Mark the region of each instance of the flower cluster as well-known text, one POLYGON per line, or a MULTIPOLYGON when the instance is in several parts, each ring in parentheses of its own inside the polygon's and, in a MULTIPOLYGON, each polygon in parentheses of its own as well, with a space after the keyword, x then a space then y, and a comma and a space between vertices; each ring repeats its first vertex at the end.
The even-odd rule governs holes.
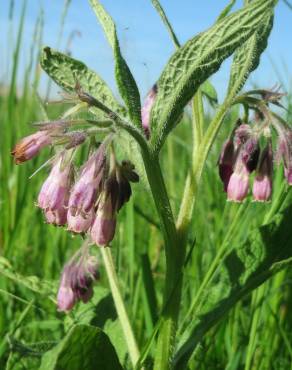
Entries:
POLYGON ((253 183, 252 192, 254 201, 264 202, 270 200, 272 193, 272 185, 273 167, 275 160, 278 164, 283 160, 285 176, 289 185, 292 185, 292 130, 283 122, 276 118, 267 120, 267 116, 263 115, 258 115, 256 120, 251 124, 243 123, 239 120, 229 139, 225 141, 218 161, 219 175, 223 183, 228 200, 236 202, 241 202, 247 197, 249 190, 251 173, 255 172, 253 183), (276 154, 273 153, 271 128, 274 128, 278 136, 276 154))
MULTIPOLYGON (((128 201, 131 195, 131 189, 130 182, 136 182, 140 179, 134 170, 134 166, 129 161, 123 161, 120 165, 113 156, 111 165, 107 158, 107 153, 109 145, 109 139, 106 138, 96 151, 92 153, 81 169, 74 183, 74 173, 72 161, 68 156, 67 151, 62 151, 55 159, 50 173, 43 185, 40 191, 37 204, 43 211, 47 222, 59 226, 67 225, 68 230, 77 233, 87 233, 91 235, 93 241, 102 246, 110 243, 114 237, 115 231, 117 214, 124 203, 128 201)), ((12 152, 18 162, 18 144, 12 152)), ((35 151, 38 152, 43 146, 43 141, 35 151)), ((25 154, 26 150, 22 147, 21 151, 25 154)), ((33 144, 37 147, 37 142, 33 144)))
MULTIPOLYGON (((75 234, 81 234, 87 236, 86 243, 93 242, 99 246, 106 246, 113 240, 115 233, 118 213, 122 207, 130 198, 132 192, 130 182, 139 182, 139 178, 132 163, 125 160, 118 162, 115 155, 114 144, 114 131, 111 127, 112 121, 102 121, 100 128, 94 120, 62 120, 50 122, 43 122, 36 124, 41 128, 37 132, 24 138, 17 144, 11 152, 17 165, 34 158, 44 147, 53 146, 57 148, 56 153, 48 162, 51 166, 50 173, 40 189, 37 201, 37 206, 42 209, 47 223, 59 226, 67 226, 67 230, 75 234), (78 147, 85 143, 90 137, 89 154, 84 164, 77 171, 73 163, 74 155, 78 147), (71 130, 71 125, 81 123, 79 122, 96 126, 80 130, 71 130), (95 134, 102 133, 101 143, 97 144, 95 134)), ((98 265, 95 257, 90 256, 87 247, 79 251, 64 268, 62 274, 57 298, 59 311, 70 311, 77 301, 87 302, 93 296, 93 283, 98 277, 98 265)), ((90 106, 94 99, 80 90, 77 91, 90 106)))

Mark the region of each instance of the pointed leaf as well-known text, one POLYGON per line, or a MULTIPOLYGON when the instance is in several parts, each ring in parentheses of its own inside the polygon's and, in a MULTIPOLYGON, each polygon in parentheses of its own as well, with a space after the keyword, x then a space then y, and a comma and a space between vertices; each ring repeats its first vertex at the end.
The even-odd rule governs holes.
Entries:
POLYGON ((73 94, 75 91, 76 82, 78 81, 84 91, 90 94, 110 108, 113 111, 123 116, 126 116, 126 109, 119 104, 106 84, 95 72, 91 70, 83 63, 66 55, 54 50, 49 47, 45 47, 42 51, 40 60, 41 66, 50 77, 61 87, 66 91, 73 94))
POLYGON ((241 47, 237 49, 234 56, 232 65, 231 70, 229 83, 228 90, 228 95, 232 95, 235 96, 240 90, 246 81, 252 71, 254 71, 258 66, 260 61, 260 57, 262 53, 267 47, 268 39, 273 26, 273 15, 269 15, 266 19, 258 29, 241 47))
POLYGON ((167 135, 175 125, 181 114, 184 108, 201 84, 211 75, 218 70, 222 62, 228 57, 244 42, 253 35, 253 34, 269 15, 270 17, 275 1, 273 0, 256 0, 246 7, 226 17, 217 23, 207 31, 198 35, 190 40, 171 57, 158 82, 158 92, 156 100, 151 113, 151 127, 152 131, 151 142, 154 151, 159 151, 167 135))
POLYGON ((141 127, 141 107, 140 96, 138 88, 131 72, 128 66, 121 53, 119 43, 117 36, 116 28, 115 24, 110 16, 98 0, 89 0, 90 4, 94 11, 103 28, 108 41, 112 48, 114 53, 115 63, 115 75, 119 91, 128 109, 131 120, 139 127, 141 127))

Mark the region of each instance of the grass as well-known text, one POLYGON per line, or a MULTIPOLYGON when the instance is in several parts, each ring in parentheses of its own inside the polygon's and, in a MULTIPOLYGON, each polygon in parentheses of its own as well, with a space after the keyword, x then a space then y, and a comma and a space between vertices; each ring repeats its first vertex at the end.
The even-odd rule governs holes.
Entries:
MULTIPOLYGON (((42 353, 60 340, 74 323, 86 322, 103 328, 110 337, 117 350, 121 361, 129 367, 129 359, 124 346, 121 328, 117 320, 103 266, 101 273, 101 281, 96 284, 94 301, 86 305, 81 304, 68 315, 58 313, 53 299, 56 292, 58 279, 64 263, 82 243, 81 237, 73 237, 62 228, 56 228, 45 224, 40 210, 34 206, 39 189, 47 174, 46 168, 29 180, 30 175, 48 158, 48 150, 32 161, 21 166, 14 166, 9 152, 18 139, 31 132, 29 123, 42 119, 43 112, 36 94, 39 85, 40 73, 37 61, 42 38, 43 19, 41 13, 36 22, 35 38, 31 42, 31 55, 22 82, 23 90, 19 92, 17 84, 20 51, 23 46, 22 36, 26 10, 24 6, 17 32, 13 55, 10 60, 8 92, 0 95, 0 125, 1 135, 0 158, 0 251, 2 258, 0 262, 0 363, 0 369, 38 369, 42 353)), ((190 369, 242 369, 246 370, 283 369, 292 369, 292 321, 290 313, 292 306, 291 271, 284 270, 237 304, 201 341, 190 361, 190 369)), ((134 185, 134 196, 119 216, 118 232, 112 246, 115 261, 128 312, 140 346, 149 340, 158 319, 161 306, 164 277, 163 245, 157 216, 148 191, 141 185, 134 185)), ((224 138, 235 122, 238 113, 234 110, 226 119, 222 130, 209 158, 201 187, 189 240, 189 250, 193 249, 186 267, 182 304, 181 329, 187 328, 191 318, 188 311, 209 268, 222 246, 227 249, 245 239, 248 230, 261 224, 271 204, 255 204, 249 200, 241 205, 227 203, 217 174, 216 161, 224 138), (232 222, 238 213, 240 222, 232 222)), ((163 170, 174 213, 178 212, 183 187, 191 154, 190 129, 191 121, 186 117, 170 137, 162 154, 163 170)), ((212 292, 210 288, 216 281, 217 271, 215 271, 199 298, 201 303, 212 292)), ((63 110, 62 106, 49 105, 46 109, 49 118, 58 117, 63 110)), ((283 171, 278 170, 275 178, 274 195, 279 191, 283 171)), ((287 95, 287 106, 292 107, 292 95, 287 95)))

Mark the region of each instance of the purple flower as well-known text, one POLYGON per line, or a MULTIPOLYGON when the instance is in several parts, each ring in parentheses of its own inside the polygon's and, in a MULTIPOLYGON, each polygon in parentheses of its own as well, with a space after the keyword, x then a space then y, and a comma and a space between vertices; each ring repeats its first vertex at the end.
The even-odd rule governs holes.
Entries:
POLYGON ((270 199, 272 192, 272 184, 273 162, 273 155, 271 141, 266 147, 262 153, 260 161, 259 166, 253 185, 253 197, 255 201, 261 201, 259 202, 267 201, 270 199))
POLYGON ((230 178, 233 172, 234 157, 235 155, 234 144, 232 139, 228 139, 223 145, 223 147, 218 161, 219 175, 224 185, 224 191, 226 192, 230 178))
POLYGON ((157 86, 155 83, 154 85, 148 93, 145 100, 144 104, 141 110, 142 121, 142 125, 146 136, 148 139, 150 135, 150 116, 152 107, 155 101, 155 100, 157 93, 157 86))
POLYGON ((91 210, 95 205, 97 198, 98 193, 101 185, 104 173, 105 161, 105 145, 101 144, 99 148, 88 160, 81 171, 79 178, 74 185, 70 195, 69 204, 69 209, 70 215, 75 216, 80 214, 84 216, 91 212, 91 210))
POLYGON ((115 233, 116 224, 117 202, 115 205, 113 198, 110 194, 104 194, 104 199, 101 200, 98 206, 96 217, 91 229, 91 236, 94 242, 98 245, 103 246, 107 245, 111 242, 113 238, 115 233))
POLYGON ((52 223, 58 225, 64 225, 66 222, 67 208, 70 188, 72 180, 72 167, 71 163, 65 163, 66 159, 65 160, 64 155, 60 155, 59 157, 53 166, 51 171, 47 179, 44 183, 40 191, 38 198, 38 206, 43 209, 48 223, 52 223))
POLYGON ((236 146, 241 146, 239 145, 243 144, 251 137, 252 131, 251 127, 247 124, 241 123, 237 129, 236 128, 234 138, 236 146))
POLYGON ((121 208, 130 198, 132 192, 131 191, 130 181, 135 182, 139 181, 139 177, 134 170, 134 166, 128 161, 123 161, 121 166, 116 164, 109 177, 104 184, 104 188, 101 194, 97 209, 95 220, 90 231, 92 239, 97 245, 104 246, 109 244, 114 237, 116 226, 117 213, 121 208))
POLYGON ((292 130, 290 129, 285 129, 280 133, 279 138, 277 152, 277 161, 279 162, 280 159, 283 159, 284 167, 284 173, 286 178, 289 185, 292 185, 292 130))
POLYGON ((250 173, 254 171, 257 167, 260 151, 259 145, 257 137, 250 137, 242 146, 240 150, 240 155, 242 160, 245 164, 250 173))
POLYGON ((68 212, 67 218, 68 230, 73 232, 76 233, 84 233, 90 228, 92 224, 94 219, 95 213, 93 208, 92 208, 85 214, 79 213, 74 215, 70 212, 68 212))
POLYGON ((246 165, 241 156, 242 155, 239 155, 236 162, 234 169, 234 171, 230 178, 227 189, 227 196, 229 201, 240 202, 244 200, 248 193, 249 187, 249 175, 250 173, 246 165))
POLYGON ((16 164, 20 164, 26 161, 31 159, 37 155, 42 148, 50 144, 51 144, 52 140, 48 132, 49 131, 38 131, 33 134, 23 138, 17 143, 11 153, 13 156, 16 164))
POLYGON ((86 251, 85 255, 81 255, 81 258, 77 261, 72 261, 67 264, 64 268, 62 274, 59 288, 57 298, 57 302, 59 311, 67 311, 71 310, 76 303, 81 299, 85 304, 92 298, 93 294, 93 282, 99 278, 99 268, 98 263, 96 258, 92 256, 88 256, 86 251))

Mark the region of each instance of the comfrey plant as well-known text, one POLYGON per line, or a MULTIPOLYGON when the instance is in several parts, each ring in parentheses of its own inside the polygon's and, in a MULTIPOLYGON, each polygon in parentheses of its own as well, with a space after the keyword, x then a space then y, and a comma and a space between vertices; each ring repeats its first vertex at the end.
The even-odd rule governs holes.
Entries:
MULTIPOLYGON (((277 198, 272 195, 274 165, 282 163, 287 183, 292 185, 292 129, 271 107, 280 106, 282 94, 274 90, 255 90, 244 93, 240 92, 250 73, 257 68, 273 25, 273 13, 277 0, 247 0, 243 8, 231 14, 233 0, 222 12, 212 27, 181 46, 158 0, 152 1, 168 30, 177 49, 171 57, 158 80, 149 92, 142 107, 138 88, 121 52, 114 22, 98 0, 90 0, 90 4, 101 24, 114 54, 116 82, 125 105, 120 104, 102 79, 82 63, 48 47, 44 48, 41 57, 41 66, 53 80, 69 94, 67 100, 72 106, 59 121, 37 123, 39 131, 25 138, 17 144, 12 152, 17 164, 30 160, 44 147, 51 146, 56 152, 49 161, 51 171, 40 192, 37 204, 43 211, 47 222, 67 229, 86 238, 85 244, 64 267, 57 299, 59 310, 70 311, 78 301, 88 302, 93 294, 93 285, 99 274, 98 262, 91 253, 94 244, 99 246, 122 327, 133 367, 142 368, 153 359, 153 367, 157 370, 173 368, 184 369, 203 337, 235 303, 289 263, 289 254, 285 248, 276 255, 266 240, 275 240, 288 215, 279 212, 286 194, 284 186, 277 198), (236 122, 223 146, 218 162, 219 174, 229 201, 245 202, 251 188, 253 200, 261 202, 271 201, 271 209, 264 221, 266 239, 261 238, 262 232, 255 232, 252 240, 239 250, 227 250, 228 243, 224 242, 197 291, 185 316, 180 318, 184 273, 192 248, 186 253, 190 245, 189 230, 193 217, 195 203, 199 195, 200 184, 208 155, 228 112, 235 105, 242 105, 244 114, 236 122), (117 229, 118 213, 131 196, 131 182, 138 182, 139 178, 144 187, 150 190, 160 220, 164 243, 166 269, 164 295, 159 317, 148 343, 137 343, 123 300, 109 246, 117 229), (167 137, 182 119, 185 107, 192 104, 193 132, 192 160, 186 180, 178 214, 174 216, 158 157, 167 137), (222 62, 232 55, 233 59, 228 88, 223 103, 215 107, 214 115, 208 125, 205 121, 203 98, 209 98, 213 87, 207 79, 220 68, 222 62), (238 279, 229 281, 225 289, 212 307, 205 308, 205 296, 217 268, 235 256, 244 268, 245 273, 238 272, 238 279), (262 248, 265 258, 256 260, 251 269, 246 250, 252 246, 262 248), (77 172, 75 162, 75 152, 87 145, 88 157, 77 172), (126 159, 121 160, 118 153, 123 152, 126 159)), ((285 237, 292 238, 289 232, 285 237)))

